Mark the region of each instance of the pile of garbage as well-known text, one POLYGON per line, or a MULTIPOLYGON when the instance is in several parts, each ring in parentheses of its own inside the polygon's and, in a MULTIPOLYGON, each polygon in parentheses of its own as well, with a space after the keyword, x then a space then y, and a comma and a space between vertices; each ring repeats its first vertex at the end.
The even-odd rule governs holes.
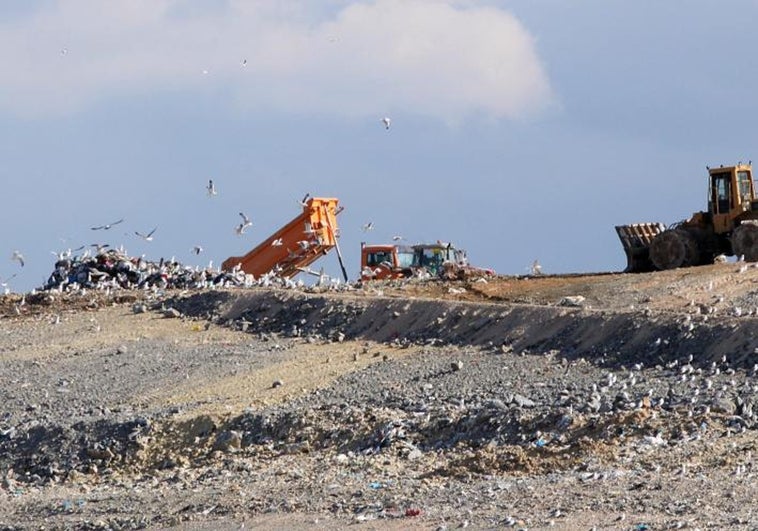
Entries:
POLYGON ((265 287, 278 287, 288 289, 307 289, 313 291, 352 289, 348 284, 344 284, 322 272, 318 274, 306 269, 301 272, 313 274, 319 277, 315 284, 307 287, 303 280, 296 280, 278 276, 279 270, 274 270, 261 276, 257 279, 241 270, 238 266, 229 271, 224 271, 211 267, 194 267, 183 265, 174 259, 166 260, 162 258, 157 262, 147 260, 143 257, 129 257, 123 249, 107 249, 101 248, 93 255, 89 250, 79 256, 74 256, 70 252, 59 256, 53 270, 42 290, 76 291, 82 289, 190 289, 248 287, 258 286, 265 287))
POLYGON ((95 255, 88 251, 79 256, 65 255, 59 257, 49 278, 43 287, 44 290, 58 290, 65 291, 83 289, 141 289, 154 288, 163 289, 170 288, 187 289, 194 288, 248 286, 253 284, 252 276, 246 274, 238 269, 228 272, 209 267, 195 267, 185 266, 173 259, 167 260, 161 259, 157 262, 147 260, 142 257, 130 257, 121 249, 100 249, 95 255))

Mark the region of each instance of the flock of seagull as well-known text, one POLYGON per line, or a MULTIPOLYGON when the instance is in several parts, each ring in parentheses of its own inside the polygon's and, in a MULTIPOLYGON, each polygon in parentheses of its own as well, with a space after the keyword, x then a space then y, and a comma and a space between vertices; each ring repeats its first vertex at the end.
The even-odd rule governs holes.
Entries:
MULTIPOLYGON (((253 224, 251 218, 243 212, 239 212, 241 222, 234 227, 235 234, 242 236, 253 224)), ((124 222, 124 217, 111 222, 89 227, 93 231, 107 231, 124 222)), ((134 231, 134 235, 147 242, 152 242, 158 226, 147 232, 134 231)), ((52 252, 59 260, 70 258, 73 252, 85 249, 86 245, 82 245, 76 249, 70 249, 60 252, 52 252)), ((26 263, 24 256, 19 250, 13 250, 10 260, 18 263, 20 267, 24 267, 26 263)), ((209 179, 206 188, 207 197, 212 198, 219 194, 213 179, 209 179)), ((295 201, 299 206, 306 207, 311 193, 306 193, 303 198, 295 201)), ((0 288, 7 290, 7 283, 17 275, 15 274, 4 279, 0 278, 0 288)), ((374 223, 370 221, 361 226, 362 232, 368 232, 374 229, 374 223)), ((204 250, 201 245, 194 245, 189 251, 196 255, 201 254, 204 250)), ((391 121, 390 117, 385 117, 380 120, 386 131, 390 129, 391 121)), ((110 246, 107 244, 91 244, 96 248, 98 253, 110 246)), ((306 239, 297 243, 304 251, 310 244, 306 239)), ((272 241, 271 246, 283 246, 282 237, 272 241)), ((404 239, 400 236, 394 236, 392 241, 399 241, 404 239)), ((306 227, 306 234, 309 228, 306 227)))

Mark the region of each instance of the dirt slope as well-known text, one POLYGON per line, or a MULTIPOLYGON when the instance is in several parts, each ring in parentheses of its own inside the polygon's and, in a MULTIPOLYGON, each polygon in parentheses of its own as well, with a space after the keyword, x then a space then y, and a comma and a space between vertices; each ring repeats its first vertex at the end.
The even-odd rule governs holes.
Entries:
POLYGON ((573 529, 754 528, 758 523, 752 508, 758 382, 754 368, 758 269, 738 263, 643 275, 602 275, 495 279, 487 282, 374 284, 346 291, 318 293, 254 289, 194 293, 46 294, 0 297, 0 485, 0 527, 15 529, 103 529, 142 528, 225 529, 282 527, 394 529, 485 528, 573 529))

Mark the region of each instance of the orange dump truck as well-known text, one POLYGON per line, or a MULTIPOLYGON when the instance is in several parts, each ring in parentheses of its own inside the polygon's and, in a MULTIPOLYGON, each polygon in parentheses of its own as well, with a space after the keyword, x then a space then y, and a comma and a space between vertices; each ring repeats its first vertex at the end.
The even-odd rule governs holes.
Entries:
MULTIPOLYGON (((258 278, 274 270, 279 277, 292 278, 306 267, 336 247, 339 255, 339 249, 337 240, 338 232, 336 215, 342 210, 338 206, 338 198, 319 198, 315 197, 308 200, 303 207, 303 212, 244 256, 227 258, 222 264, 222 269, 227 271, 239 266, 241 270, 258 278)), ((346 281, 347 276, 343 265, 342 270, 346 281)))

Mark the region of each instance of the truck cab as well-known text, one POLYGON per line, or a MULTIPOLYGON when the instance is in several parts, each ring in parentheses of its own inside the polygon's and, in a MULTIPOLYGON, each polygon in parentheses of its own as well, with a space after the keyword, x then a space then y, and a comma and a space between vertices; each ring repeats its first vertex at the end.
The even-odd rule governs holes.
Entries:
POLYGON ((362 241, 361 246, 361 280, 374 280, 404 278, 412 276, 413 272, 412 268, 414 263, 414 251, 412 247, 399 245, 368 245, 362 241))

